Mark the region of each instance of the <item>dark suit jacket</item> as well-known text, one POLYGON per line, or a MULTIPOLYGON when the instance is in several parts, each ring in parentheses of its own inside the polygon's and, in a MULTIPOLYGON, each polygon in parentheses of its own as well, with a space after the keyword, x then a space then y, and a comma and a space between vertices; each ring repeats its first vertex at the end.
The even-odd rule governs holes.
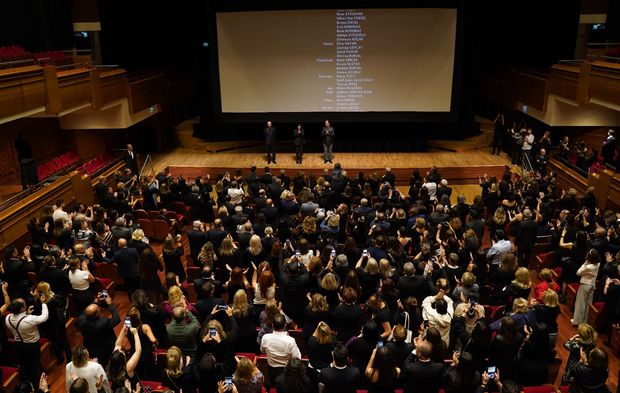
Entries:
POLYGON ((343 369, 339 369, 332 367, 323 368, 319 375, 319 382, 321 382, 325 385, 324 388, 323 393, 356 393, 358 387, 360 383, 360 372, 357 367, 351 366, 347 366, 343 369))
POLYGON ((275 143, 276 139, 276 128, 274 127, 266 127, 264 128, 264 132, 265 140, 266 144, 271 144, 275 143))
POLYGON ((192 230, 187 231, 188 240, 190 248, 190 254, 195 264, 197 262, 197 258, 203 245, 208 241, 207 233, 202 231, 197 231, 192 229, 192 230))
POLYGON ((397 282, 397 286, 402 300, 404 300, 406 297, 413 296, 418 300, 418 304, 421 304, 423 299, 427 296, 431 294, 431 288, 428 281, 423 276, 419 275, 415 275, 410 277, 406 276, 400 277, 397 282))
POLYGON ((299 130, 295 129, 293 130, 294 140, 294 145, 297 146, 304 144, 305 142, 304 135, 305 137, 305 131, 303 128, 299 130))
POLYGON ((212 242, 215 250, 219 250, 220 247, 223 239, 228 235, 228 232, 222 229, 215 228, 208 231, 207 234, 208 241, 212 242))
POLYGON ((265 206, 267 207, 262 208, 261 211, 265 217, 266 218, 266 222, 270 224, 273 228, 277 228, 277 226, 279 219, 279 212, 277 208, 275 207, 265 206))
POLYGON ((97 358, 102 364, 106 364, 113 350, 116 339, 116 335, 113 328, 121 321, 117 310, 113 304, 108 307, 113 317, 109 318, 88 319, 85 313, 81 314, 78 321, 78 325, 81 333, 84 339, 84 346, 88 349, 89 353, 92 358, 97 358))
POLYGON ((533 249, 536 241, 537 235, 537 224, 535 220, 531 219, 528 219, 521 221, 517 238, 517 247, 522 249, 529 250, 533 249))
POLYGON ((124 279, 129 278, 140 277, 138 259, 139 261, 139 255, 136 249, 127 247, 120 250, 115 254, 111 260, 111 262, 118 264, 118 273, 120 277, 124 279))
POLYGON ((123 160, 127 166, 131 169, 134 174, 137 174, 137 156, 135 151, 133 151, 133 158, 130 154, 128 150, 125 150, 122 156, 123 160))
POLYGON ((333 144, 335 134, 334 132, 334 128, 330 126, 329 128, 325 127, 323 127, 321 135, 323 144, 329 145, 333 144))
POLYGON ((603 156, 606 162, 611 162, 613 159, 615 154, 616 144, 616 138, 612 137, 605 140, 602 146, 601 152, 601 156, 603 156))
POLYGON ((451 196, 452 191, 451 187, 447 186, 446 187, 439 186, 436 190, 436 197, 438 201, 441 201, 442 196, 445 194, 449 197, 451 196))
POLYGON ((404 371, 405 385, 404 392, 409 393, 437 393, 441 387, 443 380, 444 370, 444 366, 440 363, 416 361, 406 363, 404 371))

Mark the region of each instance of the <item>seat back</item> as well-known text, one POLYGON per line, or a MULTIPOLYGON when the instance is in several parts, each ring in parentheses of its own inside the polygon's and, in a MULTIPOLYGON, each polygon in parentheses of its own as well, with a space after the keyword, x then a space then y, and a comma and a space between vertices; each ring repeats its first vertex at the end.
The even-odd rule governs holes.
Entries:
POLYGON ((166 238, 170 231, 170 229, 167 222, 163 220, 155 219, 157 220, 151 220, 151 223, 153 227, 154 231, 154 239, 159 240, 163 240, 166 238))
POLYGON ((156 239, 155 231, 151 222, 151 220, 147 219, 138 219, 137 221, 140 227, 143 231, 146 237, 150 239, 156 239))

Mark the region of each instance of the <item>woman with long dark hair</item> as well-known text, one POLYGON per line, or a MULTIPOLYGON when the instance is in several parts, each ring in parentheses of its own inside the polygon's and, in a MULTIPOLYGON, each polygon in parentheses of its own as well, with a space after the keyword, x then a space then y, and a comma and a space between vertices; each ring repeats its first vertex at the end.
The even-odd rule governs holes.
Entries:
POLYGON ((476 369, 476 364, 472 356, 469 352, 463 352, 459 357, 456 351, 453 356, 453 364, 447 372, 445 378, 445 389, 446 393, 474 393, 480 385, 481 379, 481 375, 476 369))
POLYGON ((389 347, 383 346, 374 349, 365 370, 365 377, 369 380, 368 391, 370 393, 378 392, 383 393, 394 392, 397 380, 400 375, 401 370, 396 365, 395 359, 389 347))
POLYGON ((128 380, 131 386, 131 391, 136 391, 139 380, 136 370, 142 351, 141 342, 138 336, 138 329, 124 326, 119 334, 116 341, 114 350, 110 357, 106 371, 110 382, 112 383, 112 392, 119 388, 125 387, 125 381, 128 380), (128 332, 132 334, 135 344, 135 350, 129 359, 122 349, 123 344, 128 332))
POLYGON ((292 358, 288 362, 283 373, 276 378, 275 383, 277 387, 276 389, 278 393, 307 393, 311 391, 310 380, 307 375, 304 366, 300 359, 292 358))

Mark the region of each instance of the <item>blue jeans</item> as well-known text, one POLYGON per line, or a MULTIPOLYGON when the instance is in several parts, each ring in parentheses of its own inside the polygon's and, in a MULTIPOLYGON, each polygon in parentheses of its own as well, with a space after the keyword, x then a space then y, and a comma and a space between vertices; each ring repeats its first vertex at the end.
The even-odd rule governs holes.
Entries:
POLYGON ((333 157, 332 152, 333 144, 323 144, 324 152, 324 161, 331 161, 333 157))

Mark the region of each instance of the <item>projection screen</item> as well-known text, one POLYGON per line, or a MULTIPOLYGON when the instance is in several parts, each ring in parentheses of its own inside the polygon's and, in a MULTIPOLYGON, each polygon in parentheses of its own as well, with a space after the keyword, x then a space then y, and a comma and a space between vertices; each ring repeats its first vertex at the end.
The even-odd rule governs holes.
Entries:
POLYGON ((451 8, 416 8, 412 9, 365 9, 219 12, 216 16, 221 108, 224 113, 305 112, 449 112, 451 105, 455 51, 457 11, 451 8))

